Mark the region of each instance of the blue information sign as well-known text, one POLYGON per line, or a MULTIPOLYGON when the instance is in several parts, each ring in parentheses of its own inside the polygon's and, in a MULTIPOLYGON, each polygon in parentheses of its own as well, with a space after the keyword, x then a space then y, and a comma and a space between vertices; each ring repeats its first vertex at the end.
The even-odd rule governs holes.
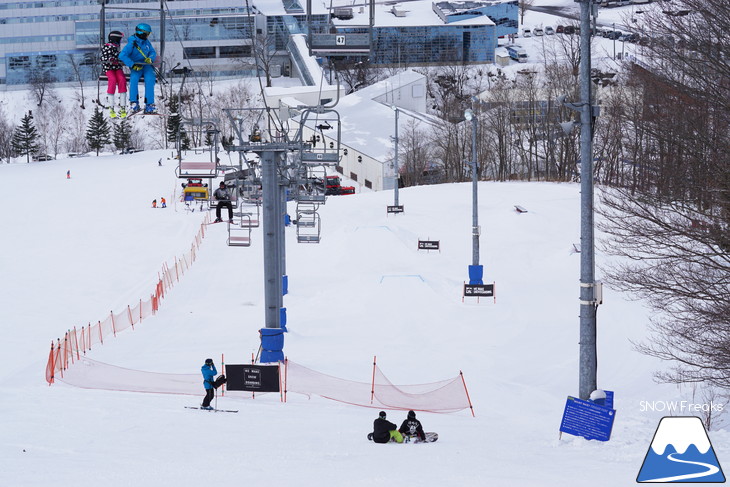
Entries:
POLYGON ((573 435, 583 437, 590 440, 609 441, 615 416, 616 411, 614 409, 596 404, 592 402, 569 396, 568 396, 560 427, 560 431, 573 435))

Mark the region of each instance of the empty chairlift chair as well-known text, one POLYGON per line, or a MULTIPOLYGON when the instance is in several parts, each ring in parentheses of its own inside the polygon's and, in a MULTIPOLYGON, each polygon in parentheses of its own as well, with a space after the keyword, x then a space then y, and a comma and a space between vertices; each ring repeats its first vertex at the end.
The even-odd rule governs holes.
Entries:
POLYGON ((297 217, 296 221, 297 235, 297 243, 319 243, 321 234, 321 220, 317 210, 317 205, 304 202, 298 202, 296 212, 297 217))
POLYGON ((247 247, 251 245, 251 235, 250 216, 244 215, 241 220, 241 225, 228 223, 228 235, 227 244, 230 246, 236 246, 247 247), (247 219, 249 224, 245 225, 247 219))

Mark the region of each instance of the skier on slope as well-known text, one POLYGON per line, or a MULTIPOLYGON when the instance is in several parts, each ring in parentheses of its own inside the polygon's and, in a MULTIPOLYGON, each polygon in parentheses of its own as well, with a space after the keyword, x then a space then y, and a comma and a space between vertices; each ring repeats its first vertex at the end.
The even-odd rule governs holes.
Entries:
POLYGON ((108 36, 108 42, 103 47, 101 53, 102 69, 106 74, 108 82, 106 100, 106 104, 109 109, 109 114, 111 118, 116 118, 117 114, 122 118, 126 118, 127 91, 125 75, 122 69, 123 66, 119 59, 119 49, 123 33, 119 31, 111 31, 108 36), (120 97, 117 104, 115 100, 115 92, 120 97), (118 108, 118 112, 114 110, 116 105, 118 108))
POLYGON ((208 358, 205 362, 201 369, 202 374, 204 379, 203 383, 206 391, 206 395, 201 406, 202 409, 214 409, 209 405, 214 397, 215 385, 214 379, 217 371, 212 359, 208 358))
POLYGON ((403 443, 403 437, 397 429, 396 425, 386 420, 386 415, 385 411, 380 411, 379 416, 374 422, 372 437, 372 440, 376 443, 387 443, 392 439, 399 443, 403 443))
POLYGON ((408 412, 406 421, 405 419, 399 428, 399 432, 405 436, 412 437, 418 437, 422 441, 426 441, 426 436, 421 423, 416 417, 416 413, 412 410, 408 412))
POLYGON ((136 26, 134 35, 130 36, 129 41, 120 54, 119 59, 131 69, 130 78, 129 98, 131 111, 136 113, 141 110, 138 99, 138 84, 141 76, 144 75, 145 91, 145 101, 144 114, 157 112, 154 100, 154 91, 156 79, 155 70, 152 64, 156 57, 156 52, 148 38, 151 33, 151 27, 145 23, 141 23, 136 26))

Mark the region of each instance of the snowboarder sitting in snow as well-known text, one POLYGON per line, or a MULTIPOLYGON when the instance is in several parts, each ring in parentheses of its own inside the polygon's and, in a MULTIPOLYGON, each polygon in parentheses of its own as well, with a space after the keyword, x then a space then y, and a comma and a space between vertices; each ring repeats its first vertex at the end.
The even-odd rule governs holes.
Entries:
POLYGON ((144 112, 145 114, 157 112, 154 102, 154 91, 156 79, 155 70, 152 64, 156 57, 156 52, 149 40, 147 39, 151 32, 151 27, 145 23, 141 23, 136 26, 135 34, 130 37, 128 43, 121 52, 118 59, 131 68, 130 77, 129 99, 132 112, 136 112, 140 111, 138 99, 138 84, 141 76, 144 75, 145 89, 145 105, 144 112))
POLYGON ((106 104, 109 108, 109 114, 111 118, 116 118, 117 114, 122 118, 126 117, 127 92, 125 75, 122 69, 122 64, 119 60, 119 49, 123 33, 119 31, 111 31, 108 36, 108 42, 103 47, 101 53, 102 69, 106 74, 108 83, 106 99, 106 104), (115 93, 119 94, 119 99, 118 103, 115 102, 115 93), (118 106, 118 112, 115 111, 115 106, 118 106))
POLYGON ((233 213, 230 193, 228 191, 226 187, 225 182, 220 182, 219 188, 215 190, 213 196, 218 202, 216 209, 216 218, 214 222, 221 222, 221 211, 223 207, 228 208, 228 219, 229 223, 233 223, 233 213))
POLYGON ((155 208, 157 207, 157 200, 155 199, 153 199, 152 203, 152 207, 155 208))
POLYGON ((392 439, 398 443, 403 443, 403 437, 397 429, 396 425, 386 420, 386 415, 385 411, 381 411, 378 418, 374 422, 372 437, 372 440, 377 443, 387 443, 392 439))
POLYGON ((412 410, 408 412, 406 421, 405 419, 399 428, 399 432, 405 436, 410 437, 417 437, 422 441, 426 441, 426 436, 421 423, 416 417, 416 413, 412 410))

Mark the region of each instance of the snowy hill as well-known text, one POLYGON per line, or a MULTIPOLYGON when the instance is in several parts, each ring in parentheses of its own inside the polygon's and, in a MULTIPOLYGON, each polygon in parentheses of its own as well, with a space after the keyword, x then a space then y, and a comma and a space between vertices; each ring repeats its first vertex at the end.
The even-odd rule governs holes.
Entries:
MULTIPOLYGON (((633 484, 662 413, 643 411, 639 402, 691 399, 691 392, 652 383, 651 372, 666 365, 633 352, 630 341, 644 337, 647 309, 610 288, 598 313, 599 387, 615 391, 617 415, 611 442, 603 443, 557 434, 566 397, 577 393, 579 261, 571 246, 579 240, 579 187, 574 184, 480 182, 481 263, 485 266, 485 281, 496 281, 496 301, 461 301, 461 286, 471 260, 471 185, 455 184, 402 189, 400 199, 406 214, 388 217, 384 209, 394 199, 390 191, 329 198, 322 210, 322 243, 297 245, 293 227, 287 230, 288 326, 284 350, 289 358, 316 371, 352 381, 369 382, 373 356, 395 384, 431 383, 463 372, 476 413, 418 414, 427 430, 439 432, 439 442, 428 445, 376 445, 365 440, 378 411, 291 393, 284 405, 276 395, 218 397, 218 407, 241 410, 238 414, 216 414, 183 408, 200 402, 199 397, 83 389, 43 380, 50 343, 69 329, 97 321, 148 295, 163 264, 188 251, 204 215, 183 211, 169 153, 155 151, 1 166, 4 239, 0 245, 0 307, 3 311, 4 365, 0 373, 0 486, 83 486, 233 485, 267 482, 283 485, 386 485, 393 482, 425 485, 612 486, 633 484), (418 252, 418 238, 441 241, 441 252, 418 252), (150 202, 165 196, 169 209, 151 209, 150 202), (516 214, 515 203, 529 212, 516 214)), ((92 349, 89 358, 117 366, 160 373, 198 374, 204 358, 225 355, 226 363, 246 363, 257 350, 264 315, 261 228, 254 230, 252 248, 227 248, 225 225, 210 225, 195 262, 166 297, 157 315, 92 349)), ((730 457, 730 436, 726 430, 709 433, 720 462, 730 457)), ((400 424, 406 414, 391 410, 388 419, 400 424)))

